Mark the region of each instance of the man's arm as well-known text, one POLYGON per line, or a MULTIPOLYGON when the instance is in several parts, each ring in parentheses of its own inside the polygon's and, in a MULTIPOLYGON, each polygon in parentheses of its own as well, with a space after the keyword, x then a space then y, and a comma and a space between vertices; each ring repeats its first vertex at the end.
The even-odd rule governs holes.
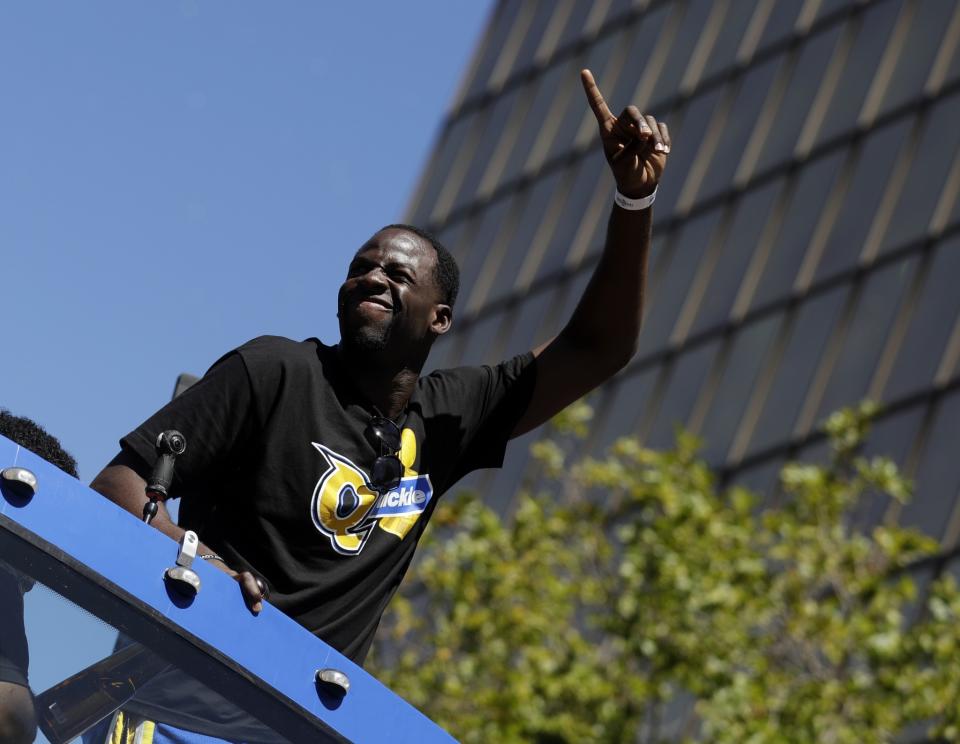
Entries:
MULTIPOLYGON (((609 220, 605 246, 599 262, 570 320, 558 336, 533 351, 537 361, 536 381, 529 406, 511 435, 516 437, 545 422, 565 407, 605 381, 627 364, 635 352, 642 319, 644 293, 652 220, 652 208, 633 211, 613 205, 609 220)), ((598 121, 604 154, 613 173, 619 192, 630 199, 639 199, 653 193, 663 172, 671 142, 666 125, 630 106, 617 118, 611 113, 589 70, 583 70, 581 79, 590 106, 598 121)))
MULTIPOLYGON (((140 464, 138 458, 122 450, 91 482, 90 487, 137 517, 142 518, 144 506, 148 500, 146 493, 146 482, 136 470, 140 464)), ((185 531, 172 521, 163 501, 158 501, 158 513, 151 521, 151 525, 172 539, 179 542, 185 531)))
MULTIPOLYGON (((146 495, 146 482, 138 473, 136 469, 140 464, 136 457, 122 450, 91 482, 90 487, 139 518, 143 515, 143 508, 148 499, 146 495)), ((262 596, 255 576, 248 571, 238 572, 233 570, 223 562, 213 559, 208 561, 238 581, 245 603, 252 612, 259 613, 262 608, 262 596)), ((151 521, 150 525, 179 543, 185 531, 172 521, 162 501, 158 505, 158 512, 151 521)), ((198 555, 215 552, 201 542, 198 549, 198 555)))
MULTIPOLYGON (((250 412, 253 406, 250 379, 247 368, 240 354, 231 352, 219 359, 196 384, 161 409, 123 440, 121 452, 94 478, 91 487, 141 520, 146 501, 146 480, 157 434, 167 429, 176 429, 184 433, 188 442, 187 450, 177 458, 177 474, 184 483, 194 483, 205 473, 220 466, 220 457, 239 448, 249 435, 252 419, 250 412)), ((254 612, 260 612, 262 598, 254 575, 249 572, 238 573, 221 562, 213 560, 213 564, 233 577, 240 583, 245 603, 254 612)), ((165 508, 161 502, 151 525, 172 539, 179 541, 185 531, 171 520, 165 508)), ((201 543, 200 553, 215 553, 201 543)))

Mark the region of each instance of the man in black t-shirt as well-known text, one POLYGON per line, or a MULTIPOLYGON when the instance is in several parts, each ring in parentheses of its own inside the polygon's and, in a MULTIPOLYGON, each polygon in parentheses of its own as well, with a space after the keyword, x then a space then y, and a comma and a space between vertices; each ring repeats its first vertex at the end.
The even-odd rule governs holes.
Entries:
POLYGON ((163 508, 151 524, 177 540, 185 527, 197 531, 203 542, 200 553, 236 578, 249 608, 256 613, 266 592, 275 605, 355 661, 362 663, 382 612, 400 582, 438 497, 462 476, 475 468, 500 466, 507 441, 539 425, 623 367, 634 353, 640 326, 653 198, 671 146, 666 126, 628 106, 618 118, 610 112, 589 71, 582 72, 582 85, 599 125, 601 144, 618 186, 603 254, 571 320, 556 338, 531 351, 495 366, 443 370, 420 377, 434 339, 449 330, 457 288, 456 267, 445 250, 429 233, 407 225, 392 225, 377 232, 353 257, 338 297, 341 343, 329 348, 315 339, 299 342, 273 337, 255 339, 217 361, 203 379, 121 440, 121 452, 90 485, 140 517, 145 499, 144 486, 159 432, 178 428, 188 439, 187 451, 178 458, 172 495, 181 497, 180 525, 173 525, 163 508))

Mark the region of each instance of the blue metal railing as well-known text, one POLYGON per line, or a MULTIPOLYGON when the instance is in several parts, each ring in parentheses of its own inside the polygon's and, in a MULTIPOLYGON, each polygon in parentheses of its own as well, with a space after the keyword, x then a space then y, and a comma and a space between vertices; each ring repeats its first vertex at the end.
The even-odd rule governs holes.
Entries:
MULTIPOLYGON (((284 739, 296 742, 350 741, 355 742, 452 742, 452 737, 352 662, 267 603, 257 617, 247 611, 235 581, 199 560, 193 566, 201 581, 201 590, 192 600, 165 581, 163 572, 175 562, 178 550, 174 542, 30 452, 0 436, 0 468, 24 467, 37 476, 36 494, 25 497, 4 486, 0 502, 0 559, 22 574, 44 584, 106 622, 149 651, 141 656, 161 658, 160 668, 176 671, 168 677, 190 680, 219 695, 284 739), (348 693, 316 680, 319 669, 337 669, 349 678, 348 693)), ((61 706, 55 712, 64 720, 81 713, 61 706)), ((114 680, 112 689, 122 692, 123 685, 114 680)))

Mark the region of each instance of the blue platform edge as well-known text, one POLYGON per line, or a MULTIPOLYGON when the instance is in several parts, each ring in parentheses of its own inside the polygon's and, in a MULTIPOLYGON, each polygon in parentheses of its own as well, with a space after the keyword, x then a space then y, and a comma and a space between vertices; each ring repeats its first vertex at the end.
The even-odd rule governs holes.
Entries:
POLYGON ((38 477, 38 493, 24 505, 14 505, 0 495, 0 514, 4 515, 126 591, 236 663, 350 741, 411 743, 456 742, 449 734, 354 663, 268 603, 257 617, 244 606, 237 584, 219 570, 200 561, 193 562, 203 586, 192 605, 181 609, 171 602, 162 577, 165 569, 174 564, 177 552, 176 543, 31 452, 0 436, 0 469, 15 466, 27 468, 38 477), (327 666, 348 674, 351 686, 339 707, 330 710, 320 702, 315 685, 315 671, 327 666))

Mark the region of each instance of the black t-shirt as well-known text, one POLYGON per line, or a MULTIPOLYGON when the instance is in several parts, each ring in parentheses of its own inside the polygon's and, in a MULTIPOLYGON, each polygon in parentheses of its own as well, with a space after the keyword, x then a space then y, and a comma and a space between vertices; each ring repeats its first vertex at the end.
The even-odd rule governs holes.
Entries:
POLYGON ((375 411, 349 383, 349 370, 340 369, 337 350, 311 338, 300 343, 277 337, 260 337, 221 358, 201 380, 121 440, 121 446, 144 460, 144 476, 155 458, 154 444, 160 431, 177 428, 187 438, 187 451, 177 459, 171 497, 181 497, 179 524, 193 530, 235 570, 249 570, 269 583, 270 602, 356 662, 362 663, 383 611, 407 569, 420 536, 440 496, 461 477, 474 469, 501 466, 506 442, 530 400, 535 372, 532 353, 521 355, 499 365, 441 370, 419 379, 404 414, 397 421, 402 430, 404 476, 398 488, 380 496, 369 486, 368 473, 378 454, 363 434, 375 411))

